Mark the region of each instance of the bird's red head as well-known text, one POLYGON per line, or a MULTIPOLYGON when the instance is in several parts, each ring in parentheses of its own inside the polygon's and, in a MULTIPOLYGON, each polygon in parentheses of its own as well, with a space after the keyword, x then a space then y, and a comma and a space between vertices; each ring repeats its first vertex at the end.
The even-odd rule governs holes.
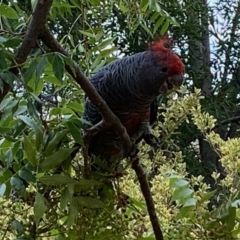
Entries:
POLYGON ((172 43, 171 39, 167 38, 163 38, 151 44, 150 49, 152 51, 159 53, 159 59, 163 64, 163 70, 165 70, 168 74, 168 78, 166 82, 163 85, 160 90, 160 93, 165 93, 172 89, 173 87, 177 87, 178 88, 182 85, 183 81, 183 76, 185 72, 185 67, 180 57, 169 48, 165 47, 170 45, 171 47, 172 43))

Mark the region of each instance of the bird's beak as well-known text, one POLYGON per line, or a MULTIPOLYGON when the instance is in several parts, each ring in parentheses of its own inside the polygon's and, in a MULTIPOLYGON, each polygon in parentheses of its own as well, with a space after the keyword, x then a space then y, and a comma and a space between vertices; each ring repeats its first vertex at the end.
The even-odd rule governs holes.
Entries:
POLYGON ((178 88, 182 85, 183 81, 184 77, 183 79, 183 74, 177 74, 179 75, 175 75, 170 77, 168 77, 167 82, 169 91, 170 90, 173 88, 178 88))
POLYGON ((162 94, 168 94, 176 90, 182 85, 183 81, 184 77, 183 79, 183 74, 178 74, 180 75, 174 75, 170 77, 167 78, 167 79, 162 85, 159 90, 159 93, 162 94))

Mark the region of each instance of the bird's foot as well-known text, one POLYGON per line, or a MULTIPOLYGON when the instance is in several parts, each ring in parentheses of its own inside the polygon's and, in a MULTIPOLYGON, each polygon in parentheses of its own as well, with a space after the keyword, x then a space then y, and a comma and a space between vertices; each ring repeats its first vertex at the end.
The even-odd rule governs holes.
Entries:
POLYGON ((144 141, 154 149, 154 152, 156 152, 160 146, 160 142, 159 138, 152 134, 153 133, 149 133, 144 136, 144 141))

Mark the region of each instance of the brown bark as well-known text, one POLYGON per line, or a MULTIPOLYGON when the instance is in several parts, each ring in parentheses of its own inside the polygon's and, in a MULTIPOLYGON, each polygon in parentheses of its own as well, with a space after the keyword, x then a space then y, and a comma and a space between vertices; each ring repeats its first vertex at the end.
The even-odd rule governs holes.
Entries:
MULTIPOLYGON (((18 74, 19 69, 24 62, 25 62, 33 47, 36 45, 39 33, 41 28, 46 24, 48 15, 52 4, 52 0, 42 0, 37 2, 35 9, 32 16, 32 19, 29 24, 25 35, 21 45, 20 46, 10 70, 13 74, 17 76, 18 74)), ((0 103, 9 91, 10 89, 10 85, 5 82, 4 82, 2 94, 1 92, 0 97, 0 103)))

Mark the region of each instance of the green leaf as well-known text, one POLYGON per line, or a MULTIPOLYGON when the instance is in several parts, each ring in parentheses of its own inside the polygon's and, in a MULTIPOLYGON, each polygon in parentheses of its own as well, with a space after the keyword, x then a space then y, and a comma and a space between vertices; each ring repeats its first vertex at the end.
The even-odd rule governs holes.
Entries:
POLYGON ((170 17, 168 18, 170 23, 178 27, 180 27, 180 25, 174 17, 170 17))
POLYGON ((28 138, 24 133, 24 150, 26 154, 27 158, 27 159, 30 163, 31 165, 36 166, 37 164, 36 156, 36 152, 34 148, 33 147, 33 143, 31 141, 30 142, 28 138))
POLYGON ((100 4, 100 0, 90 0, 88 1, 92 4, 91 5, 95 6, 99 6, 100 4))
POLYGON ((42 102, 39 98, 39 97, 34 94, 35 93, 30 92, 29 93, 33 98, 36 102, 42 104, 42 102))
POLYGON ((69 208, 68 218, 66 223, 68 227, 72 226, 75 221, 76 218, 78 214, 78 204, 76 199, 74 198, 73 198, 69 208))
POLYGON ((19 190, 22 189, 26 188, 25 187, 22 181, 23 180, 18 179, 20 178, 15 177, 11 177, 10 182, 11 185, 15 188, 19 190))
POLYGON ((227 227, 229 231, 233 230, 234 227, 236 223, 236 208, 234 207, 229 207, 229 214, 226 218, 225 221, 227 225, 227 227))
POLYGON ((35 182, 36 180, 36 179, 31 172, 30 172, 26 170, 19 170, 18 173, 19 177, 20 177, 26 181, 29 182, 35 182))
POLYGON ((62 86, 62 81, 60 82, 55 76, 49 75, 50 76, 45 76, 44 79, 45 81, 53 84, 58 86, 62 86))
POLYGON ((5 47, 9 47, 13 48, 14 47, 18 47, 22 41, 22 37, 18 37, 14 36, 16 37, 8 39, 5 43, 4 42, 5 47))
POLYGON ((154 32, 154 35, 159 28, 165 19, 164 15, 163 17, 162 15, 157 22, 157 23, 154 24, 153 34, 154 32))
POLYGON ((45 200, 43 196, 39 193, 37 192, 35 199, 34 206, 34 220, 37 226, 38 226, 39 222, 46 210, 45 200))
POLYGON ((209 200, 210 198, 214 196, 217 191, 218 190, 213 190, 213 191, 205 193, 206 194, 201 194, 201 198, 199 202, 202 203, 209 200))
MULTIPOLYGON (((69 234, 67 239, 64 235, 65 234, 59 234, 57 240, 68 240, 68 238, 69 240, 70 234, 69 234)), ((73 238, 70 238, 71 239, 77 239, 77 237, 73 238)))
POLYGON ((191 206, 188 206, 190 207, 183 207, 180 209, 178 214, 177 215, 177 219, 181 219, 187 216, 188 215, 193 213, 193 208, 195 207, 191 206))
POLYGON ((140 201, 134 198, 131 198, 131 200, 134 206, 137 207, 142 210, 146 211, 146 206, 145 202, 140 201))
POLYGON ((153 36, 153 34, 148 27, 144 24, 140 23, 140 25, 152 38, 153 36))
POLYGON ((103 58, 106 57, 110 56, 111 54, 117 50, 117 47, 113 46, 115 47, 112 47, 108 49, 102 50, 100 53, 100 54, 103 58))
POLYGON ((57 107, 56 108, 52 108, 50 111, 50 117, 53 115, 57 115, 61 114, 61 108, 57 107))
POLYGON ((63 81, 64 67, 64 62, 62 57, 58 54, 54 54, 52 65, 54 74, 56 77, 56 78, 60 80, 61 83, 63 81))
POLYGON ((35 146, 37 150, 41 150, 42 152, 41 145, 42 147, 43 137, 42 132, 38 132, 36 135, 35 146))
MULTIPOLYGON (((7 63, 5 58, 5 54, 3 50, 1 50, 0 53, 0 70, 6 70, 7 66, 7 63)), ((4 77, 3 80, 5 80, 4 77)))
POLYGON ((31 4, 32 10, 34 10, 36 6, 38 1, 36 0, 31 0, 31 4))
POLYGON ((10 165, 12 163, 13 159, 12 148, 11 148, 7 149, 7 150, 4 157, 5 157, 5 161, 10 165))
POLYGON ((57 146, 66 134, 68 131, 69 130, 65 129, 61 131, 57 131, 51 141, 48 143, 44 152, 46 156, 48 156, 53 153, 57 146))
POLYGON ((70 108, 77 112, 82 113, 83 113, 84 109, 84 108, 83 104, 82 104, 75 102, 71 102, 67 104, 66 103, 66 107, 70 108))
POLYGON ((31 63, 27 69, 27 70, 24 75, 24 80, 27 85, 28 83, 31 79, 33 74, 36 70, 36 68, 38 64, 38 62, 36 60, 35 58, 31 63))
POLYGON ((76 114, 75 113, 72 109, 68 108, 61 108, 61 113, 64 115, 74 114, 72 115, 76 114))
POLYGON ((69 157, 69 156, 75 148, 71 148, 67 149, 60 149, 56 152, 51 155, 44 160, 40 165, 43 170, 49 170, 57 166, 69 157))
POLYGON ((3 134, 8 132, 13 129, 9 127, 0 127, 0 131, 2 135, 3 134))
POLYGON ((15 156, 19 149, 20 148, 22 147, 20 147, 21 141, 18 141, 14 143, 12 149, 13 156, 15 156))
POLYGON ((193 198, 190 198, 186 200, 183 206, 183 207, 196 206, 197 200, 193 198))
POLYGON ((14 114, 17 110, 19 106, 19 101, 21 100, 19 100, 16 105, 12 107, 12 115, 14 115, 14 114))
POLYGON ((82 178, 78 181, 77 182, 74 187, 74 191, 77 192, 90 190, 94 188, 94 189, 98 189, 104 185, 100 182, 93 179, 86 179, 82 178))
POLYGON ((26 124, 24 122, 20 122, 16 127, 14 130, 13 134, 13 138, 14 136, 15 138, 22 134, 22 133, 26 127, 26 124))
POLYGON ((62 192, 60 202, 60 209, 63 211, 67 205, 68 203, 72 201, 72 197, 74 192, 74 184, 68 184, 64 189, 62 192))
POLYGON ((13 115, 15 117, 20 115, 21 114, 22 114, 28 110, 28 107, 25 105, 21 105, 23 106, 19 106, 17 110, 13 115))
POLYGON ((39 81, 37 87, 35 84, 34 87, 34 94, 38 96, 39 95, 40 95, 43 90, 44 86, 44 81, 43 80, 45 79, 41 78, 39 81))
POLYGON ((163 36, 165 34, 168 29, 169 25, 169 21, 167 20, 166 20, 160 32, 160 35, 163 36))
POLYGON ((6 184, 4 183, 2 184, 0 184, 0 196, 3 197, 5 193, 6 189, 6 184))
POLYGON ((108 39, 103 40, 99 45, 98 43, 98 49, 101 50, 109 46, 111 46, 111 45, 116 38, 117 37, 108 39))
POLYGON ((0 15, 10 19, 18 19, 19 17, 15 10, 13 8, 1 3, 0 8, 0 15))
POLYGON ((189 181, 188 183, 187 181, 182 179, 179 179, 175 182, 174 183, 171 187, 176 188, 184 187, 189 185, 189 181))
POLYGON ((105 205, 101 200, 89 197, 86 197, 80 196, 75 198, 78 204, 81 206, 89 208, 104 208, 105 206, 105 205))
POLYGON ((11 224, 14 230, 15 229, 16 230, 18 234, 23 234, 24 230, 23 226, 22 225, 19 221, 15 220, 13 220, 11 224))
POLYGON ((146 11, 149 5, 149 0, 141 0, 140 7, 140 8, 144 13, 146 11))
POLYGON ((14 98, 10 97, 3 99, 0 105, 0 111, 2 111, 5 107, 9 106, 10 103, 14 101, 14 98))
POLYGON ((37 111, 35 105, 31 102, 33 101, 28 101, 27 106, 27 108, 29 113, 34 119, 39 120, 40 119, 37 111))
POLYGON ((81 3, 77 0, 70 0, 71 3, 76 7, 80 9, 81 9, 81 3))
POLYGON ((155 11, 160 13, 161 11, 161 7, 159 3, 155 1, 155 5, 153 7, 155 11))
POLYGON ((240 200, 238 199, 233 202, 231 204, 232 207, 239 208, 240 206, 240 200))
POLYGON ((173 174, 168 177, 170 180, 169 186, 172 187, 175 182, 179 180, 177 179, 182 179, 183 177, 179 175, 173 174))
POLYGON ((151 22, 155 22, 156 19, 160 16, 161 19, 162 15, 161 17, 160 14, 157 12, 156 12, 151 16, 150 20, 151 22))
POLYGON ((64 60, 67 65, 69 66, 72 71, 74 75, 75 76, 76 76, 76 72, 74 67, 74 63, 72 59, 69 57, 65 56, 61 56, 64 60))
POLYGON ((1 118, 1 122, 2 122, 8 118, 9 118, 9 116, 12 121, 12 116, 13 112, 17 109, 19 103, 19 99, 18 101, 16 100, 11 101, 6 107, 5 110, 2 115, 1 118))
POLYGON ((18 116, 18 118, 22 120, 25 124, 29 126, 33 129, 35 133, 37 133, 41 132, 41 130, 39 126, 38 126, 36 122, 33 121, 33 120, 26 116, 18 116))
POLYGON ((79 128, 74 125, 73 123, 69 122, 67 122, 67 125, 69 130, 75 141, 81 145, 83 145, 83 141, 82 134, 79 128))
POLYGON ((240 231, 240 226, 238 223, 238 226, 235 226, 235 229, 231 231, 232 235, 233 238, 236 239, 239 237, 240 231))
POLYGON ((38 88, 39 80, 43 73, 47 63, 47 59, 46 55, 44 56, 43 56, 38 64, 37 63, 36 71, 35 86, 35 91, 38 88))
POLYGON ((151 10, 155 10, 155 5, 157 4, 156 1, 157 0, 149 0, 149 7, 151 10))
POLYGON ((41 176, 43 177, 39 178, 39 181, 46 185, 57 186, 58 186, 70 183, 74 183, 78 184, 78 182, 69 176, 67 175, 53 174, 55 175, 47 176, 41 176))
POLYGON ((93 63, 91 64, 91 68, 92 70, 96 68, 101 62, 102 60, 102 58, 99 54, 95 59, 93 63))
MULTIPOLYGON (((92 72, 95 73, 99 71, 99 69, 100 69, 105 65, 106 61, 107 60, 101 60, 101 62, 94 68, 92 68, 92 72)), ((99 54, 98 58, 99 56, 99 59, 103 59, 102 58, 99 54)), ((95 65, 95 61, 92 66, 90 67, 94 67, 95 65)))
POLYGON ((95 34, 85 31, 81 30, 80 31, 82 34, 87 36, 91 38, 95 38, 95 34))
POLYGON ((4 37, 0 36, 0 43, 3 43, 7 41, 8 39, 4 37))
POLYGON ((181 189, 176 189, 173 194, 172 199, 172 201, 181 200, 189 197, 194 191, 192 189, 186 188, 179 188, 181 189))
POLYGON ((127 13, 129 11, 128 7, 124 6, 126 5, 120 4, 119 5, 120 10, 124 13, 127 13))

